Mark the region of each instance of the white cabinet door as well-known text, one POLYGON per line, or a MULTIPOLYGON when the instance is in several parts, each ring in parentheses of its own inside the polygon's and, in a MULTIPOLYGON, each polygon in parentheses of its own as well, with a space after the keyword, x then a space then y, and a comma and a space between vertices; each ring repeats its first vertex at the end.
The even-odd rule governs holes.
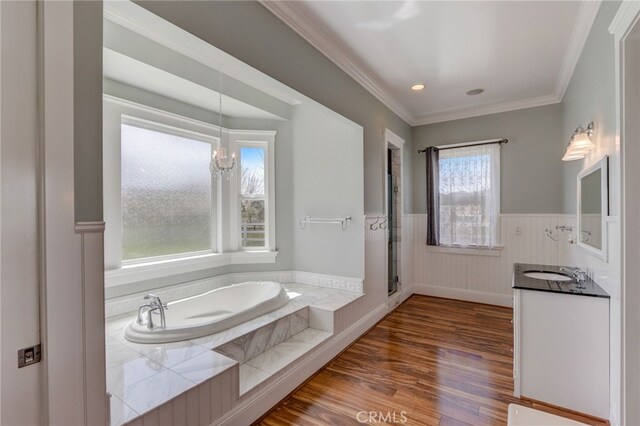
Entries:
POLYGON ((603 418, 609 417, 609 299, 592 297, 536 291, 521 290, 517 292, 514 315, 516 319, 514 330, 516 348, 514 352, 514 371, 519 376, 516 380, 522 396, 603 418))

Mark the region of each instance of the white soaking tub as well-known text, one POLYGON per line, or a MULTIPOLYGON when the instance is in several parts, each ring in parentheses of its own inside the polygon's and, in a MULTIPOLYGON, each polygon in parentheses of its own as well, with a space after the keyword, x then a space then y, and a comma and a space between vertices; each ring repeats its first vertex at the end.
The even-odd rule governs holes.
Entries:
POLYGON ((166 327, 160 327, 160 317, 154 314, 154 328, 149 329, 146 324, 139 325, 135 319, 125 328, 125 338, 130 341, 138 343, 166 343, 197 338, 216 333, 240 324, 280 308, 287 304, 289 300, 287 293, 280 283, 267 281, 266 282, 245 282, 217 289, 195 296, 169 303, 165 311, 166 321, 166 327))

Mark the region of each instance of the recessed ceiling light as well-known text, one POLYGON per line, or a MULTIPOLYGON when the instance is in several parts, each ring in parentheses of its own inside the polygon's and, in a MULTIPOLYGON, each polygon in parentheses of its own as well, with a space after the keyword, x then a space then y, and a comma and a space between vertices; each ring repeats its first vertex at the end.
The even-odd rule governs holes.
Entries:
POLYGON ((473 96, 481 94, 484 92, 484 89, 480 88, 476 88, 478 89, 473 89, 466 92, 466 95, 473 96))
POLYGON ((423 84, 416 84, 412 86, 411 85, 411 90, 416 91, 420 91, 424 89, 425 87, 425 85, 423 84))

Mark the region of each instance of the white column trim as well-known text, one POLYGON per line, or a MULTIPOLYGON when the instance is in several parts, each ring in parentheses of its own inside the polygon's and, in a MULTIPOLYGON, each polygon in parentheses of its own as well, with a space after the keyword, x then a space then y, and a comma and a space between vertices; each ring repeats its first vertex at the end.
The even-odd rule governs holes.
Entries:
POLYGON ((620 384, 620 401, 611 401, 611 410, 610 419, 613 424, 632 424, 640 419, 637 407, 637 401, 640 396, 639 382, 640 360, 637 354, 638 317, 637 312, 637 304, 640 297, 634 282, 637 278, 637 261, 639 254, 635 236, 640 232, 637 220, 633 219, 638 209, 638 197, 635 190, 637 175, 634 171, 638 158, 637 152, 632 156, 626 142, 626 116, 630 117, 633 123, 637 123, 637 115, 640 111, 637 105, 630 109, 625 94, 628 84, 626 73, 625 47, 628 35, 637 24, 640 17, 640 2, 627 0, 622 2, 608 29, 614 35, 615 57, 615 81, 616 139, 620 147, 621 169, 620 244, 621 255, 620 270, 621 337, 620 384), (634 166, 627 168, 627 163, 634 166))
POLYGON ((106 380, 105 376, 103 222, 75 222, 74 199, 75 178, 74 173, 75 114, 74 103, 74 2, 47 2, 40 5, 41 57, 42 85, 40 89, 41 108, 41 149, 43 162, 39 165, 43 178, 42 210, 44 225, 41 238, 44 243, 43 261, 44 265, 42 303, 44 327, 42 333, 43 349, 44 401, 41 410, 47 424, 82 424, 105 425, 107 420, 106 380))

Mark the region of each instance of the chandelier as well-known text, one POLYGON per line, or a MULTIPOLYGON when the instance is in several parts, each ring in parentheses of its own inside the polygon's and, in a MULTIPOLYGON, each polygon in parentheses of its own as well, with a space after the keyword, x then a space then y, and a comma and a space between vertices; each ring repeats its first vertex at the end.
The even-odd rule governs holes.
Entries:
POLYGON ((216 149, 214 149, 211 159, 209 169, 214 178, 219 178, 225 176, 228 180, 236 164, 235 155, 235 151, 231 152, 230 158, 226 149, 221 146, 223 136, 222 133, 222 73, 219 71, 219 140, 217 144, 218 145, 216 149))

